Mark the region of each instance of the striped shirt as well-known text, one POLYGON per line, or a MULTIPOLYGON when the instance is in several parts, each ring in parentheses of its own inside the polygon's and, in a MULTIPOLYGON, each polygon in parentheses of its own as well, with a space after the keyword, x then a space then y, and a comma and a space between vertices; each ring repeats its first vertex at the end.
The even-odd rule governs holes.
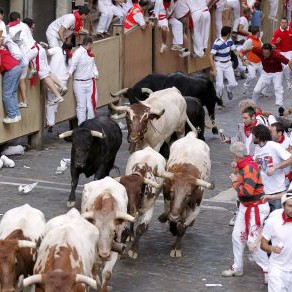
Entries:
POLYGON ((226 62, 231 60, 231 55, 230 57, 231 50, 235 50, 235 46, 232 40, 230 39, 224 41, 221 37, 217 39, 216 40, 213 45, 211 52, 215 57, 215 61, 217 61, 226 62))

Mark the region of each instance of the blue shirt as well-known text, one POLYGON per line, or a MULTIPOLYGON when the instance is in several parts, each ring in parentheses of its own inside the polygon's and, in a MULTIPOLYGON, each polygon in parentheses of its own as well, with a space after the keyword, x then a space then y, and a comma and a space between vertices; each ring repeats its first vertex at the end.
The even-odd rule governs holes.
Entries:
POLYGON ((221 37, 217 39, 216 40, 213 45, 211 52, 215 57, 214 60, 216 61, 227 62, 227 61, 231 60, 231 58, 230 54, 231 50, 235 50, 235 46, 232 40, 230 39, 224 41, 221 37))
POLYGON ((261 27, 262 13, 262 11, 260 10, 255 10, 252 15, 251 22, 251 26, 254 27, 261 27))

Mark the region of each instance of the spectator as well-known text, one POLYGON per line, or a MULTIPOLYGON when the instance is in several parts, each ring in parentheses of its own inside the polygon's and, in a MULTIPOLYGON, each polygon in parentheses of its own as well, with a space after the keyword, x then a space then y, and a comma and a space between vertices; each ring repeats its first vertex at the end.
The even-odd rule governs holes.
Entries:
POLYGON ((260 34, 260 39, 262 36, 262 23, 264 15, 262 11, 261 10, 261 3, 259 2, 255 2, 254 4, 254 8, 252 13, 251 22, 251 27, 255 27, 259 28, 260 34))
POLYGON ((283 209, 279 209, 272 213, 266 221, 263 231, 261 243, 261 248, 266 252, 271 254, 269 260, 269 267, 268 290, 269 292, 292 291, 292 235, 292 197, 291 193, 287 193, 282 196, 281 203, 283 209))
MULTIPOLYGON (((62 48, 56 47, 48 49, 47 52, 50 60, 49 64, 52 75, 53 73, 57 77, 63 87, 67 89, 67 84, 69 77, 69 69, 71 61, 72 55, 72 44, 64 43, 62 48)), ((52 91, 48 91, 47 94, 46 118, 48 128, 48 132, 52 132, 53 127, 55 124, 55 114, 58 108, 58 104, 51 106, 50 105, 56 97, 52 91)))
POLYGON ((269 14, 268 18, 273 21, 276 22, 278 22, 277 16, 278 12, 278 9, 279 1, 271 0, 269 0, 269 5, 270 7, 269 14))
POLYGON ((292 0, 286 0, 285 3, 286 9, 286 13, 288 21, 290 24, 291 18, 292 4, 292 0))
POLYGON ((3 122, 8 124, 11 123, 19 122, 21 119, 20 111, 19 111, 17 95, 19 81, 21 74, 22 69, 18 60, 14 58, 10 52, 2 46, 3 38, 0 38, 0 57, 1 61, 0 66, 0 71, 3 77, 2 82, 2 97, 5 113, 6 111, 6 117, 4 117, 3 122))
POLYGON ((237 31, 240 15, 240 1, 238 0, 227 0, 227 6, 231 8, 233 12, 233 27, 232 31, 234 32, 238 32, 237 31))
MULTIPOLYGON (((280 23, 280 27, 274 32, 273 37, 271 41, 272 46, 275 48, 285 57, 289 60, 291 60, 292 58, 292 46, 291 39, 292 29, 290 29, 288 25, 288 21, 286 18, 282 18, 280 23)), ((291 74, 291 70, 288 65, 284 65, 283 68, 283 73, 287 83, 288 88, 292 90, 291 74)))
POLYGON ((78 125, 79 125, 84 121, 88 119, 94 118, 96 116, 97 102, 97 96, 96 81, 99 75, 95 62, 94 56, 91 51, 93 45, 93 41, 91 37, 87 36, 84 39, 82 44, 74 53, 69 71, 69 75, 72 76, 73 74, 73 89, 77 104, 76 111, 77 111, 78 125))
POLYGON ((232 187, 236 190, 240 204, 232 235, 234 262, 230 268, 222 272, 222 276, 228 277, 233 276, 243 276, 243 256, 246 243, 255 261, 263 270, 265 277, 265 282, 267 282, 266 276, 268 269, 268 256, 260 249, 259 244, 261 232, 264 220, 269 215, 269 207, 268 203, 264 203, 260 200, 264 194, 264 188, 259 167, 253 160, 251 156, 247 154, 247 149, 245 145, 239 141, 230 146, 230 150, 234 157, 234 160, 237 162, 236 169, 238 169, 238 174, 231 174, 230 178, 232 182, 232 187))
POLYGON ((70 43, 71 41, 71 37, 73 33, 77 35, 83 27, 83 21, 90 12, 89 8, 85 6, 79 6, 77 11, 73 13, 64 15, 57 19, 52 22, 49 26, 46 31, 46 35, 48 43, 50 47, 62 47, 63 43, 67 42, 70 43))
POLYGON ((221 37, 216 40, 213 45, 210 54, 211 70, 211 74, 215 76, 216 80, 216 91, 219 98, 222 99, 224 86, 224 77, 228 80, 227 90, 228 97, 231 101, 233 99, 233 95, 232 91, 237 85, 231 61, 231 51, 235 51, 235 47, 233 42, 230 38, 231 34, 231 27, 224 26, 221 31, 221 37))
POLYGON ((0 30, 2 30, 2 37, 5 38, 7 34, 6 27, 6 26, 3 20, 4 16, 4 11, 2 7, 0 7, 0 30))
MULTIPOLYGON (((256 144, 254 154, 254 159, 259 166, 261 171, 261 175, 263 180, 264 186, 265 194, 270 195, 276 195, 286 190, 285 177, 285 173, 284 169, 292 164, 292 155, 286 150, 281 147, 277 142, 271 141, 272 139, 270 131, 266 126, 262 125, 258 125, 253 127, 252 131, 254 138, 254 143, 256 144)), ((270 203, 271 212, 281 207, 281 204, 279 200, 276 200, 270 203)))
POLYGON ((283 106, 283 91, 284 93, 282 81, 283 73, 282 64, 289 65, 290 69, 292 68, 292 61, 283 56, 278 52, 273 49, 271 44, 267 43, 260 48, 253 48, 252 52, 256 54, 261 60, 263 68, 262 73, 254 89, 252 98, 256 102, 261 93, 267 84, 273 83, 275 92, 276 100, 276 105, 283 106))
POLYGON ((221 34, 222 24, 222 20, 223 12, 227 3, 227 0, 217 0, 219 1, 215 1, 215 5, 216 9, 215 10, 215 19, 216 33, 216 37, 219 38, 220 38, 221 34))

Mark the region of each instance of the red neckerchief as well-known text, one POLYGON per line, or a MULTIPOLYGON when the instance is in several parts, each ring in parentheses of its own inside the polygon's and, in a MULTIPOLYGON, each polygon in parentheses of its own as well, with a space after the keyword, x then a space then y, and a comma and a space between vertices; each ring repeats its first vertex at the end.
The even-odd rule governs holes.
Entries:
POLYGON ((278 142, 280 144, 282 144, 284 142, 285 138, 285 136, 283 134, 278 142))
POLYGON ((288 218, 283 210, 282 216, 284 223, 283 221, 283 225, 286 223, 292 222, 292 218, 288 218))
POLYGON ((95 56, 92 52, 91 50, 87 50, 88 57, 89 56, 94 58, 95 56))
POLYGON ((68 57, 68 58, 72 58, 73 55, 71 51, 67 49, 63 49, 63 50, 68 57))
POLYGON ((163 4, 166 11, 170 6, 170 2, 164 1, 163 0, 163 4))
POLYGON ((75 34, 79 34, 77 33, 82 29, 83 25, 83 22, 81 17, 78 11, 77 11, 73 13, 75 18, 75 22, 74 31, 75 34))
POLYGON ((259 167, 255 162, 252 157, 253 156, 247 155, 246 157, 237 162, 236 168, 241 169, 242 169, 246 166, 251 166, 257 170, 259 170, 259 167))
POLYGON ((257 125, 257 121, 254 121, 253 123, 248 126, 244 125, 244 132, 247 138, 248 137, 249 137, 252 131, 252 128, 257 125))
POLYGON ((16 20, 14 21, 10 22, 9 21, 8 26, 11 27, 18 25, 20 22, 20 20, 16 20))
POLYGON ((37 72, 38 73, 34 75, 30 81, 30 86, 33 87, 36 85, 37 80, 39 76, 40 67, 39 52, 40 49, 37 42, 35 42, 35 45, 31 48, 35 48, 37 49, 36 64, 36 68, 35 68, 37 72))

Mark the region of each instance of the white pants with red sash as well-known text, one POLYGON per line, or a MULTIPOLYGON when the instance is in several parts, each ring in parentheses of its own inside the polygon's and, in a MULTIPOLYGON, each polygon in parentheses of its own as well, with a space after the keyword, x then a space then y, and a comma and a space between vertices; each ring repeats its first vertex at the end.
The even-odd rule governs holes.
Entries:
POLYGON ((83 121, 93 118, 96 116, 96 110, 97 100, 98 98, 96 86, 95 87, 95 92, 93 92, 94 85, 95 79, 82 80, 78 80, 74 79, 73 84, 73 89, 77 104, 76 108, 78 123, 79 126, 83 121), (94 101, 92 98, 94 95, 94 101), (95 106, 94 104, 95 101, 95 106))
POLYGON ((271 265, 269 267, 268 290, 270 292, 288 292, 292 291, 292 271, 285 271, 283 266, 283 270, 278 268, 277 266, 271 265))
POLYGON ((236 219, 232 235, 233 250, 234 258, 234 264, 233 266, 236 271, 243 271, 243 258, 244 250, 247 243, 251 251, 252 248, 251 253, 256 263, 261 267, 264 272, 268 272, 268 256, 264 251, 260 249, 260 243, 259 236, 260 236, 264 220, 268 216, 270 209, 268 203, 260 204, 255 207, 253 207, 249 210, 241 202, 239 209, 236 219), (246 211, 250 211, 250 216, 246 219, 246 211), (257 225, 256 218, 260 219, 260 225, 257 225), (256 209, 256 208, 258 208, 258 214, 256 209))

